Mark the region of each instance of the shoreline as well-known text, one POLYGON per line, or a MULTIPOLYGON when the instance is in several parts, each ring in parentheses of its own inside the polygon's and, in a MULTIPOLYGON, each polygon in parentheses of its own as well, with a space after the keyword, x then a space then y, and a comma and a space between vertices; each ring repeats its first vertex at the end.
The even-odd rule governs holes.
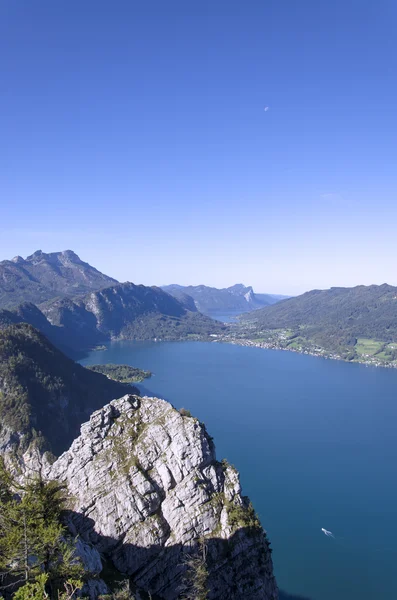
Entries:
MULTIPOLYGON (((319 348, 317 351, 309 349, 301 349, 284 347, 273 342, 257 342, 249 339, 227 338, 219 336, 213 337, 204 336, 204 339, 177 339, 173 340, 169 339, 164 340, 157 338, 141 340, 134 339, 132 340, 120 339, 110 340, 110 342, 115 341, 144 342, 198 342, 227 343, 247 347, 253 347, 268 350, 279 350, 331 360, 341 361, 350 364, 357 364, 369 367, 392 369, 397 369, 397 363, 385 363, 366 359, 362 360, 355 359, 351 360, 346 359, 339 355, 319 348)), ((90 348, 85 351, 85 357, 80 357, 77 361, 83 360, 90 353, 99 349, 97 348, 90 348)), ((100 348, 103 352, 108 349, 107 345, 100 348)))
POLYGON ((253 347, 268 350, 279 350, 326 359, 330 360, 341 361, 350 364, 356 364, 370 367, 392 369, 397 369, 397 364, 389 363, 383 363, 364 360, 348 360, 334 353, 329 353, 324 349, 322 349, 317 352, 307 349, 299 349, 284 347, 274 344, 266 342, 256 342, 252 340, 238 339, 218 339, 212 341, 223 343, 229 343, 233 345, 237 345, 247 347, 253 347))

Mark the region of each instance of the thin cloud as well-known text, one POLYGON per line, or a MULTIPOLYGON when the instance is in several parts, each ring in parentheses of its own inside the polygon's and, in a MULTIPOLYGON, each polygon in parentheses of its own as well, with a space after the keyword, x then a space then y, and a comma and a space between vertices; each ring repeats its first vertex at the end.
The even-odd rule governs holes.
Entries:
POLYGON ((269 110, 269 106, 265 106, 264 109, 265 113, 266 112, 269 110))

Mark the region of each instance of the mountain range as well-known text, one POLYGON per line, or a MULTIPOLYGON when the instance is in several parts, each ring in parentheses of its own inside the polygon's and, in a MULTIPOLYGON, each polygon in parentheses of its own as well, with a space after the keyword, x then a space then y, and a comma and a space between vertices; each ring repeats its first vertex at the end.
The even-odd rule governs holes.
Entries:
POLYGON ((170 340, 202 338, 221 333, 224 329, 223 325, 194 310, 190 311, 177 300, 159 288, 123 283, 80 297, 56 299, 37 306, 31 303, 24 303, 12 310, 0 309, 0 328, 11 324, 27 322, 42 332, 59 348, 66 353, 73 356, 80 352, 114 339, 129 339, 150 340, 155 339, 170 340))
POLYGON ((220 289, 203 285, 193 286, 184 286, 173 284, 172 285, 162 286, 162 289, 176 298, 185 304, 190 303, 190 306, 194 305, 196 309, 204 314, 211 316, 218 314, 230 312, 249 312, 277 302, 284 297, 270 294, 258 294, 254 292, 252 287, 241 284, 236 284, 230 287, 220 289))
POLYGON ((287 347, 303 348, 316 346, 335 353, 344 358, 357 359, 369 353, 375 354, 384 361, 397 360, 397 349, 391 346, 397 341, 397 288, 386 284, 348 288, 335 287, 328 290, 314 290, 293 298, 255 293, 251 287, 240 284, 222 289, 201 285, 189 286, 172 285, 161 288, 117 282, 83 261, 71 250, 46 254, 39 250, 25 259, 19 257, 0 263, 0 328, 23 322, 28 323, 43 333, 54 345, 71 356, 114 339, 164 340, 205 339, 223 335, 227 330, 226 326, 210 318, 227 313, 243 314, 241 325, 244 337, 259 338, 262 330, 287 330, 287 347), (366 340, 378 342, 369 349, 366 340))
POLYGON ((39 251, 27 258, 0 262, 0 460, 5 460, 9 469, 20 477, 39 472, 48 480, 67 486, 70 501, 68 525, 73 536, 79 536, 86 561, 96 565, 96 570, 87 569, 85 577, 95 587, 94 598, 110 592, 112 576, 128 575, 138 597, 161 597, 178 600, 187 568, 183 553, 201 552, 198 540, 204 531, 207 551, 206 570, 211 597, 221 600, 275 600, 279 597, 273 571, 268 541, 248 500, 242 496, 237 472, 226 461, 218 462, 205 427, 185 410, 178 411, 164 400, 139 397, 134 389, 78 365, 60 351, 77 352, 114 339, 208 339, 238 330, 243 339, 260 339, 263 331, 281 331, 287 347, 299 339, 337 352, 339 357, 354 358, 358 343, 379 339, 386 344, 379 349, 384 355, 397 352, 392 343, 397 339, 397 288, 389 285, 315 290, 290 299, 259 294, 240 284, 221 290, 204 286, 168 286, 162 288, 116 282, 79 259, 72 251, 48 254, 39 251), (199 312, 213 313, 231 311, 245 312, 239 324, 226 326, 199 312), (107 582, 109 564, 112 570, 107 582))
POLYGON ((172 340, 202 338, 222 332, 224 328, 221 324, 200 313, 192 300, 186 298, 180 301, 160 288, 126 283, 121 283, 101 273, 87 263, 83 262, 73 251, 68 251, 46 254, 38 250, 25 260, 20 257, 0 263, 0 315, 0 327, 23 322, 28 323, 46 335, 50 341, 67 354, 72 355, 113 339, 168 339, 172 340))

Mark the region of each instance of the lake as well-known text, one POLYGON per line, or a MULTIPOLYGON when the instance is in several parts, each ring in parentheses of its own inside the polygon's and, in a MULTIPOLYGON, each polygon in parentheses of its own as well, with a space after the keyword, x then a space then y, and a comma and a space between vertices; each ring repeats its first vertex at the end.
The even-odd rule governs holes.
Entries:
POLYGON ((396 564, 397 510, 396 460, 397 456, 397 371, 322 359, 290 352, 241 347, 227 344, 188 342, 161 343, 113 342, 106 351, 93 351, 81 364, 123 363, 153 371, 154 376, 139 386, 142 392, 165 398, 178 408, 185 407, 205 423, 216 444, 218 459, 225 457, 240 470, 243 492, 250 497, 272 544, 276 578, 286 600, 385 600, 397 598, 396 564), (320 528, 332 531, 336 539, 324 536, 320 528))
POLYGON ((237 311, 233 310, 235 311, 216 311, 205 313, 208 314, 206 315, 211 317, 211 318, 224 323, 231 323, 236 322, 238 321, 238 317, 242 314, 241 310, 237 311))

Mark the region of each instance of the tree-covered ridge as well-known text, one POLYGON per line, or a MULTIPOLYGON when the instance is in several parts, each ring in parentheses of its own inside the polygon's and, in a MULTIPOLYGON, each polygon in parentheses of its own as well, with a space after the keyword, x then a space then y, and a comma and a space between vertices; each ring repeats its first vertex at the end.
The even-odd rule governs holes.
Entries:
POLYGON ((56 455, 64 451, 78 434, 81 423, 85 421, 91 413, 113 399, 122 396, 126 391, 126 386, 115 382, 100 374, 88 370, 65 356, 57 349, 39 332, 29 325, 23 323, 10 326, 0 331, 0 441, 11 443, 15 440, 15 450, 24 450, 34 440, 44 447, 49 447, 56 455), (15 433, 23 433, 22 437, 15 437, 15 433))
POLYGON ((107 363, 109 364, 103 364, 91 365, 87 367, 89 370, 106 375, 110 379, 123 383, 129 383, 140 382, 151 376, 151 372, 147 371, 127 365, 107 363))
POLYGON ((243 326, 247 328, 251 337, 260 335, 261 331, 272 330, 287 330, 289 340, 299 339, 338 353, 345 358, 358 358, 361 354, 362 340, 374 340, 384 344, 391 360, 396 358, 393 348, 388 346, 397 340, 397 288, 386 284, 379 286, 359 286, 352 288, 332 288, 328 290, 313 290, 295 298, 291 298, 244 316, 243 326))
POLYGON ((82 261, 73 251, 69 250, 61 252, 45 253, 40 250, 25 259, 19 256, 13 259, 0 262, 0 307, 10 308, 24 302, 32 302, 37 304, 59 296, 84 294, 92 290, 97 290, 115 284, 116 280, 103 274, 87 263, 82 261))

